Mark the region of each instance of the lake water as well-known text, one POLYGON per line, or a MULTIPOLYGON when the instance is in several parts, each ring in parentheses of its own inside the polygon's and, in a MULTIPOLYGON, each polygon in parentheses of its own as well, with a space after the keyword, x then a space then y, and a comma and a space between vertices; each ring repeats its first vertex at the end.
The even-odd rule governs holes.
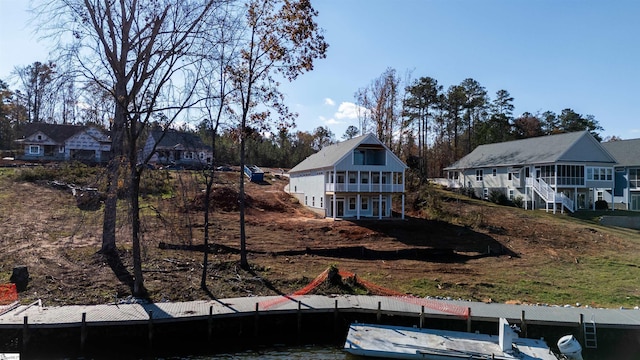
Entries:
POLYGON ((328 346, 305 346, 303 347, 285 347, 279 348, 277 347, 258 350, 202 356, 186 357, 180 359, 189 360, 218 360, 227 359, 250 360, 293 360, 297 359, 304 360, 308 359, 321 360, 347 360, 356 359, 358 358, 343 351, 342 347, 328 346))

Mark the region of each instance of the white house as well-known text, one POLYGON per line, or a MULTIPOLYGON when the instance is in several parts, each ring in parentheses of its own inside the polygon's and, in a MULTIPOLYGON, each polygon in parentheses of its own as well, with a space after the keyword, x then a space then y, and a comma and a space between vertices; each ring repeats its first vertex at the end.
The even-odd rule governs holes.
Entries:
POLYGON ((472 152, 445 169, 451 186, 471 188, 476 195, 486 199, 493 190, 501 191, 511 200, 521 197, 526 207, 551 209, 570 210, 594 208, 596 200, 606 200, 606 191, 611 192, 614 188, 614 168, 617 160, 587 131, 580 131, 478 146, 472 152))
POLYGON ((40 123, 29 123, 23 125, 21 130, 23 137, 15 141, 22 146, 24 151, 20 158, 26 160, 57 161, 74 160, 92 162, 104 162, 109 160, 111 147, 111 141, 108 135, 96 127, 76 125, 40 123))
POLYGON ((317 153, 310 156, 289 171, 290 179, 289 192, 297 197, 303 204, 326 217, 339 218, 388 218, 392 216, 391 209, 393 194, 400 194, 402 201, 401 216, 404 220, 404 206, 405 198, 404 177, 407 166, 390 150, 372 134, 367 134, 326 147, 317 153))
POLYGON ((615 167, 615 187, 611 201, 614 203, 616 208, 628 210, 640 211, 640 139, 632 139, 628 140, 622 140, 603 143, 602 146, 616 159, 618 163, 615 167))

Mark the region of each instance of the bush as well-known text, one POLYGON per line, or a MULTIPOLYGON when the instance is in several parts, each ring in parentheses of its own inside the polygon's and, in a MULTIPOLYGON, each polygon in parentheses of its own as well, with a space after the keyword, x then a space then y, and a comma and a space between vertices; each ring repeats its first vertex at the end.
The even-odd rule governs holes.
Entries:
POLYGON ((522 196, 516 196, 513 200, 513 205, 518 208, 523 208, 524 202, 524 200, 522 196))
POLYGON ((598 210, 608 210, 609 208, 607 201, 603 200, 597 200, 595 203, 595 209, 598 210))
POLYGON ((476 195, 475 190, 471 187, 463 187, 459 190, 461 194, 467 196, 471 198, 477 198, 476 195))
POLYGON ((24 168, 16 173, 16 179, 20 181, 34 182, 41 181, 59 181, 70 184, 74 184, 78 186, 95 186, 102 177, 103 169, 98 167, 91 167, 79 162, 65 162, 57 164, 44 166, 38 166, 30 168, 24 168))
POLYGON ((499 205, 505 205, 509 202, 506 196, 502 191, 498 190, 491 190, 489 194, 489 201, 499 205))

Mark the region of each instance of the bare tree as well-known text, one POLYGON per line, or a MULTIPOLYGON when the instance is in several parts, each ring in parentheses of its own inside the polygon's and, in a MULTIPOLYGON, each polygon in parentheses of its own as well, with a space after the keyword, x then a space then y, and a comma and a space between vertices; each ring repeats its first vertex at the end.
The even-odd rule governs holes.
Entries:
POLYGON ((398 126, 400 115, 400 107, 399 105, 401 97, 400 79, 394 68, 389 68, 377 78, 373 80, 371 84, 365 88, 361 89, 356 92, 356 104, 365 108, 370 112, 364 114, 365 118, 361 124, 361 128, 365 129, 366 125, 367 116, 369 116, 375 127, 375 131, 378 138, 389 147, 392 149, 393 135, 398 126))
POLYGON ((230 103, 234 89, 231 83, 229 68, 238 55, 239 35, 241 23, 241 13, 235 4, 229 4, 206 19, 211 37, 201 39, 202 53, 207 55, 203 56, 202 67, 204 76, 197 89, 199 95, 203 100, 200 109, 204 118, 202 124, 210 135, 212 157, 209 163, 203 164, 203 175, 205 183, 204 204, 204 229, 203 240, 204 244, 203 267, 201 281, 201 288, 207 291, 208 252, 210 240, 211 214, 214 205, 211 201, 216 165, 216 140, 219 128, 230 115, 231 111, 230 103))
POLYGON ((64 42, 71 36, 72 41, 59 48, 72 53, 75 65, 84 78, 98 85, 110 93, 115 103, 114 115, 111 127, 112 145, 112 158, 108 166, 108 191, 104 209, 102 252, 109 256, 116 256, 116 212, 118 183, 121 176, 121 166, 128 165, 132 189, 130 189, 134 274, 133 295, 145 295, 141 267, 139 206, 138 202, 139 178, 143 168, 138 166, 138 142, 145 126, 154 114, 162 112, 170 122, 176 119, 181 110, 191 104, 194 84, 201 74, 195 73, 192 65, 198 60, 198 54, 191 53, 194 40, 206 35, 203 21, 218 5, 218 1, 198 0, 173 1, 169 0, 51 0, 39 12, 50 21, 44 28, 64 42))
POLYGON ((29 121, 32 122, 41 122, 45 120, 45 109, 51 102, 45 101, 52 97, 53 91, 52 84, 57 65, 52 62, 44 63, 37 61, 30 65, 15 68, 14 72, 18 77, 22 86, 25 95, 29 121))
POLYGON ((278 90, 278 83, 273 76, 277 74, 287 80, 291 81, 304 72, 312 70, 314 58, 323 58, 328 47, 315 20, 317 12, 312 6, 309 0, 252 0, 247 3, 246 18, 246 30, 239 57, 232 70, 232 77, 236 89, 238 130, 240 142, 240 188, 239 193, 240 215, 241 267, 245 269, 249 267, 246 254, 246 237, 244 221, 245 206, 244 183, 244 173, 246 131, 249 127, 260 128, 265 127, 270 114, 267 108, 275 109, 278 116, 278 128, 293 120, 293 116, 283 102, 283 96, 278 90))

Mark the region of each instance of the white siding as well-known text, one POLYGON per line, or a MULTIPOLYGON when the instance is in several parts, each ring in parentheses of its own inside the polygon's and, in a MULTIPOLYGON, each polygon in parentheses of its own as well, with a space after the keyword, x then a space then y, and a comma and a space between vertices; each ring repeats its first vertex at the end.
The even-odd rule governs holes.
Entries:
POLYGON ((327 199, 324 198, 325 194, 324 189, 325 184, 324 179, 325 179, 324 172, 320 171, 315 171, 314 173, 308 172, 301 174, 292 174, 290 178, 289 191, 292 193, 301 194, 298 197, 305 206, 321 209, 322 208, 326 208, 327 199), (320 206, 321 202, 321 198, 323 207, 320 206), (305 202, 305 197, 306 199, 306 205, 305 202))

